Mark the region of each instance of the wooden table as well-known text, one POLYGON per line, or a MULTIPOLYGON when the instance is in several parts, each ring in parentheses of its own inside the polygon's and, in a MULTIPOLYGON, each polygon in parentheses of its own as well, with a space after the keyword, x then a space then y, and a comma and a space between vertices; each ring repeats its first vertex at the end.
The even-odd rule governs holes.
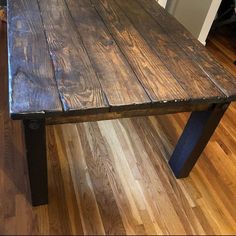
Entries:
POLYGON ((184 27, 180 24, 153 0, 21 0, 11 0, 8 4, 9 91, 10 114, 13 119, 23 120, 25 131, 26 146, 33 205, 45 204, 48 200, 46 148, 46 125, 76 122, 93 121, 126 117, 156 115, 192 111, 191 116, 172 156, 169 163, 176 177, 180 178, 188 176, 190 172, 218 124, 230 102, 236 99, 236 79, 226 71, 210 56, 205 48, 186 31, 184 27))

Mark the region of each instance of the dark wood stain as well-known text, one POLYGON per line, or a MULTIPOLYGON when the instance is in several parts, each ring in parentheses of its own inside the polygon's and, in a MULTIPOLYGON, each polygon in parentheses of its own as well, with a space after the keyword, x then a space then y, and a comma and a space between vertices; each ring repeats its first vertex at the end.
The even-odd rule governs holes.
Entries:
POLYGON ((55 70, 55 74, 64 110, 66 111, 75 110, 82 110, 94 108, 97 109, 107 107, 108 105, 106 101, 104 93, 94 71, 85 49, 75 28, 73 20, 71 17, 70 13, 63 0, 40 0, 39 3, 48 44, 55 70))
POLYGON ((143 7, 139 5, 137 1, 133 1, 117 0, 117 3, 123 11, 129 18, 138 31, 139 31, 149 44, 152 49, 162 60, 170 71, 193 100, 204 99, 208 99, 212 101, 216 101, 221 98, 225 96, 216 85, 212 82, 208 76, 188 55, 172 38, 168 36, 164 30, 155 21, 143 8, 143 7))
POLYGON ((229 105, 228 103, 224 104, 220 104, 215 106, 211 109, 207 111, 193 112, 190 117, 188 122, 184 130, 170 159, 169 163, 176 177, 179 178, 187 177, 201 154, 218 125, 229 105))
POLYGON ((123 0, 88 0, 50 0, 11 0, 8 5, 9 11, 9 76, 10 112, 12 117, 16 119, 31 118, 69 117, 87 114, 92 115, 120 111, 132 110, 136 111, 151 108, 162 105, 162 112, 168 113, 169 109, 168 103, 176 103, 176 113, 182 107, 194 107, 193 104, 199 105, 205 103, 213 104, 231 101, 236 98, 236 84, 235 79, 211 58, 205 48, 190 35, 174 18, 170 16, 153 0, 148 1, 138 0, 127 1, 123 0))
POLYGON ((31 196, 32 206, 36 206, 44 204, 48 204, 48 199, 47 168, 46 135, 46 131, 45 120, 33 121, 26 120, 22 123, 24 123, 24 131, 27 159, 28 165, 29 181, 30 179, 31 196))
POLYGON ((235 99, 236 85, 236 80, 234 76, 230 72, 226 70, 212 57, 207 49, 196 39, 172 16, 155 2, 155 0, 147 0, 149 1, 141 0, 137 0, 142 6, 156 21, 165 31, 168 35, 170 37, 190 56, 194 59, 194 60, 210 78, 226 95, 232 99, 235 99))
POLYGON ((54 77, 54 72, 50 57, 39 10, 38 5, 36 0, 20 0, 14 1, 9 1, 8 7, 9 11, 8 36, 9 58, 9 84, 10 106, 10 112, 14 114, 19 113, 44 113, 48 111, 58 112, 63 110, 62 109, 56 84, 54 77))
POLYGON ((139 33, 138 33, 124 13, 120 11, 119 7, 115 3, 113 0, 109 1, 92 1, 95 5, 99 13, 102 17, 108 28, 124 54, 128 60, 140 81, 151 98, 153 102, 188 100, 190 98, 168 70, 162 62, 156 55, 139 33))
MULTIPOLYGON (((86 114, 76 115, 76 113, 73 115, 67 116, 69 115, 50 117, 46 118, 46 125, 61 124, 71 123, 86 122, 92 121, 107 120, 118 119, 122 118, 135 117, 141 116, 160 115, 177 113, 191 111, 204 111, 208 110, 212 108, 212 105, 206 104, 208 103, 202 104, 195 105, 197 104, 182 106, 175 106, 177 105, 173 103, 169 103, 168 106, 164 104, 163 106, 151 108, 141 109, 136 109, 138 110, 133 109, 120 111, 120 110, 107 113, 86 114)), ((33 116, 32 119, 34 118, 33 116)))
POLYGON ((151 102, 142 86, 137 79, 128 62, 121 52, 99 16, 94 8, 90 3, 90 1, 84 0, 77 1, 69 0, 67 3, 73 17, 75 23, 90 57, 101 84, 106 95, 109 103, 112 107, 123 106, 137 105, 151 102))

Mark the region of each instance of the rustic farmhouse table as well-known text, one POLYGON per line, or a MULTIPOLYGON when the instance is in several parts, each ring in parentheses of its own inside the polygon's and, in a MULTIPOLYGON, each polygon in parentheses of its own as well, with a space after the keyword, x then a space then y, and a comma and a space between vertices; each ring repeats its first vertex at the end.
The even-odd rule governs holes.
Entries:
POLYGON ((45 204, 48 200, 46 148, 46 125, 76 122, 93 121, 126 117, 155 115, 191 111, 192 113, 169 163, 176 177, 180 178, 188 176, 190 172, 207 143, 231 101, 236 100, 236 79, 226 71, 210 56, 205 48, 187 32, 185 28, 171 16, 153 0, 10 0, 8 4, 8 37, 9 59, 9 94, 10 112, 12 119, 24 120, 25 138, 33 205, 45 204))

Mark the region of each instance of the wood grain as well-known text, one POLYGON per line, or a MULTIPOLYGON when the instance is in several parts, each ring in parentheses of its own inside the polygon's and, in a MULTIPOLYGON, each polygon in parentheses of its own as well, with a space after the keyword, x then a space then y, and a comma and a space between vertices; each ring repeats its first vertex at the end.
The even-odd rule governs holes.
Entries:
POLYGON ((234 62, 236 57, 236 55, 235 44, 233 40, 231 41, 228 39, 235 38, 235 34, 234 25, 229 25, 225 27, 224 26, 221 30, 214 32, 216 33, 212 32, 209 36, 207 44, 209 50, 214 54, 217 59, 218 63, 219 63, 228 71, 234 76, 236 76, 235 74, 234 67, 232 67, 232 62, 234 62))
POLYGON ((36 0, 14 0, 9 2, 9 20, 8 29, 9 65, 9 87, 10 111, 12 114, 17 113, 33 113, 58 112, 62 111, 61 105, 54 75, 54 71, 50 57, 39 10, 38 5, 36 0))
POLYGON ((219 103, 230 101, 236 98, 235 79, 212 59, 207 52, 187 31, 152 0, 145 5, 145 1, 103 0, 82 0, 78 1, 70 0, 54 0, 50 1, 42 0, 13 0, 9 5, 9 78, 10 112, 13 119, 20 119, 32 117, 41 118, 60 116, 78 116, 86 114, 97 114, 130 110, 138 111, 159 105, 166 105, 166 114, 169 110, 167 102, 185 106, 219 103))
POLYGON ((174 104, 172 104, 170 102, 169 106, 164 105, 161 107, 142 109, 135 110, 135 109, 120 111, 115 111, 106 113, 86 114, 78 115, 74 114, 76 115, 67 116, 69 115, 64 116, 60 116, 48 117, 46 120, 46 124, 49 125, 61 124, 72 123, 88 122, 93 121, 108 120, 124 118, 133 117, 145 116, 156 115, 163 115, 167 113, 168 114, 191 111, 205 111, 212 108, 212 105, 206 104, 208 103, 196 105, 177 106, 174 104))
POLYGON ((16 234, 16 229, 19 234, 24 234, 36 232, 36 228, 34 224, 35 216, 30 205, 30 200, 29 183, 27 175, 27 165, 25 155, 24 139, 21 121, 12 122, 9 117, 8 91, 7 54, 8 56, 7 47, 7 31, 5 23, 0 22, 0 92, 0 166, 0 211, 1 211, 0 218, 0 234, 16 234), (32 220, 25 220, 30 219, 32 220))
POLYGON ((132 70, 128 62, 118 47, 94 8, 90 3, 90 1, 84 0, 77 1, 69 0, 67 2, 78 31, 82 39, 97 74, 110 106, 114 109, 117 107, 130 106, 134 106, 151 102, 145 91, 132 70))
POLYGON ((210 78, 226 95, 232 99, 236 98, 235 97, 236 87, 236 78, 228 71, 223 68, 209 53, 201 43, 190 34, 179 22, 166 11, 157 4, 156 4, 155 0, 146 1, 144 0, 137 0, 142 6, 156 21, 174 41, 191 57, 195 59, 194 60, 210 78))
POLYGON ((193 100, 204 99, 211 101, 217 101, 221 98, 225 96, 219 89, 210 79, 206 73, 196 64, 180 46, 166 33, 144 9, 137 1, 133 1, 117 0, 116 2, 131 21, 135 27, 145 39, 149 44, 152 49, 161 59, 165 64, 169 70, 175 77, 181 85, 193 100))
POLYGON ((55 75, 64 110, 65 111, 106 108, 108 105, 104 93, 98 80, 82 42, 78 34, 72 18, 63 0, 53 0, 49 1, 45 0, 40 0, 39 4, 42 15, 43 23, 47 39, 55 70, 55 75))
POLYGON ((91 180, 93 184, 94 191, 98 205, 101 217, 104 223, 104 228, 106 235, 115 235, 113 234, 123 235, 126 233, 118 207, 116 201, 116 199, 113 193, 109 180, 111 177, 112 172, 110 162, 107 151, 102 140, 102 135, 97 124, 90 125, 88 124, 83 127, 77 126, 78 135, 81 137, 81 145, 88 148, 83 149, 84 155, 87 156, 86 161, 91 180))
POLYGON ((0 7, 0 21, 5 22, 6 24, 7 20, 7 17, 6 8, 4 8, 1 4, 0 7))
MULTIPOLYGON (((172 175, 165 160, 169 158, 187 120, 188 114, 180 114, 127 119, 89 123, 55 126, 47 127, 47 147, 50 158, 48 158, 49 178, 49 205, 32 208, 29 199, 30 195, 24 144, 21 122, 10 120, 8 112, 7 85, 7 65, 6 30, 5 25, 0 22, 0 91, 0 126, 0 235, 27 235, 62 235, 105 234, 107 227, 116 221, 113 215, 118 214, 116 210, 108 208, 102 200, 110 196, 114 199, 119 211, 126 233, 130 235, 163 235, 183 234, 188 235, 224 235, 235 234, 236 216, 235 204, 236 182, 236 141, 235 127, 236 103, 232 103, 198 163, 188 179, 177 181, 172 175), (96 165, 98 161, 107 170, 102 174, 108 176, 109 188, 104 183, 94 179, 97 172, 100 177, 102 168, 95 172, 91 172, 91 166, 96 165), (103 218, 100 212, 101 207, 112 216, 103 218), (100 194, 112 191, 113 196, 100 194)), ((227 66, 236 74, 235 66, 230 62, 227 66)), ((114 227, 114 233, 121 233, 120 228, 114 227)), ((224 55, 215 54, 221 60, 224 55)), ((212 52, 216 49, 211 47, 212 52)))
POLYGON ((178 102, 184 100, 188 100, 190 98, 161 61, 151 49, 147 43, 142 37, 135 29, 124 13, 120 11, 118 7, 113 0, 109 1, 92 1, 95 5, 99 13, 105 22, 107 27, 115 40, 131 65, 138 78, 143 85, 148 94, 152 100, 152 102, 162 102, 166 101, 169 102, 173 101, 178 102))

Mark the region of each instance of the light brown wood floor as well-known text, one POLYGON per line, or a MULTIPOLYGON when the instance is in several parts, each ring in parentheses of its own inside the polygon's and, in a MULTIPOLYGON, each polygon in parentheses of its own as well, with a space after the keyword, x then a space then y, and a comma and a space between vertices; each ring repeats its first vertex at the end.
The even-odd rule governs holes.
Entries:
MULTIPOLYGON (((29 187, 21 123, 9 121, 7 109, 7 90, 5 33, 5 28, 0 25, 0 161, 0 234, 170 234, 236 234, 236 228, 236 105, 232 104, 188 179, 176 180, 165 162, 171 154, 189 114, 180 114, 155 117, 148 117, 89 123, 52 126, 47 128, 48 148, 49 202, 47 206, 32 208, 29 201, 29 187)), ((236 75, 235 65, 227 64, 236 75)))

